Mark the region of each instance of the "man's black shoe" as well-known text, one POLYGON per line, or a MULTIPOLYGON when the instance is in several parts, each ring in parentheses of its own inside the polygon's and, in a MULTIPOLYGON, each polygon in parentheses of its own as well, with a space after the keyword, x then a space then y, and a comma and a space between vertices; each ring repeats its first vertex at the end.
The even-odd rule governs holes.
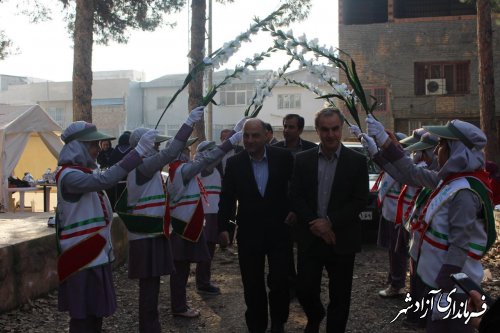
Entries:
POLYGON ((319 331, 320 326, 320 322, 314 322, 308 321, 308 322, 305 328, 304 333, 318 333, 319 331))
POLYGON ((271 328, 271 333, 284 333, 284 324, 276 324, 272 323, 271 328))

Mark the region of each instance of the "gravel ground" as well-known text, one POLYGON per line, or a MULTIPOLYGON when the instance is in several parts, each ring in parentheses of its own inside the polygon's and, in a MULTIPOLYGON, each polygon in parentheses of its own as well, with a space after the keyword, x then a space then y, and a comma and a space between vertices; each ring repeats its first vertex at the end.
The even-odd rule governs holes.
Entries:
MULTIPOLYGON (((201 316, 195 319, 173 318, 170 311, 169 278, 163 278, 160 299, 160 312, 163 332, 223 332, 234 333, 247 332, 244 317, 245 308, 237 258, 236 249, 216 252, 214 263, 213 283, 221 287, 222 295, 203 298, 194 291, 194 276, 189 277, 188 296, 191 306, 201 309, 201 316)), ((403 298, 387 300, 379 297, 376 293, 384 287, 388 267, 386 251, 379 249, 373 245, 366 245, 356 259, 351 309, 347 332, 376 332, 424 332, 424 330, 411 330, 403 327, 401 318, 392 323, 389 322, 397 315, 399 311, 407 306, 403 298)), ((57 312, 57 292, 55 291, 45 297, 34 300, 18 309, 0 315, 0 332, 20 332, 32 333, 68 332, 68 318, 66 314, 57 312)), ((138 290, 137 281, 127 279, 127 270, 126 265, 117 269, 114 275, 118 300, 118 309, 114 316, 104 319, 104 332, 118 332, 122 333, 138 331, 137 309, 138 290)), ((488 257, 483 260, 486 268, 492 273, 492 279, 483 285, 485 290, 495 297, 500 296, 500 250, 498 242, 488 257)), ((306 322, 305 316, 295 299, 290 306, 290 316, 286 328, 286 332, 302 332, 306 322)), ((327 294, 327 285, 323 284, 323 296, 327 294)))

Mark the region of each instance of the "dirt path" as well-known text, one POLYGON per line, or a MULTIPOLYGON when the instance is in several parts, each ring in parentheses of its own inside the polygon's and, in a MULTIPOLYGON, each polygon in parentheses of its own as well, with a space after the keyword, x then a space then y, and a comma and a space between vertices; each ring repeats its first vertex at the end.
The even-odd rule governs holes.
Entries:
MULTIPOLYGON (((222 288, 222 295, 214 297, 202 297, 195 292, 193 276, 189 277, 188 296, 191 306, 201 309, 201 316, 195 319, 172 318, 170 311, 169 280, 165 277, 162 282, 160 301, 160 309, 163 332, 214 332, 241 333, 247 332, 244 317, 245 308, 237 259, 237 255, 229 251, 217 251, 214 263, 213 283, 222 288)), ((425 332, 421 330, 410 330, 402 327, 400 319, 393 323, 389 323, 406 304, 403 299, 384 300, 379 297, 376 293, 384 287, 388 265, 386 252, 368 244, 356 259, 351 309, 347 331, 360 333, 409 332, 425 332)), ((67 314, 57 312, 57 293, 53 292, 46 297, 35 300, 19 309, 0 315, 0 332, 46 333, 59 332, 67 332, 67 314)), ((104 320, 104 328, 106 333, 117 332, 122 333, 138 331, 137 312, 137 282, 127 279, 126 265, 117 270, 114 275, 118 299, 118 311, 111 317, 104 320)), ((485 266, 491 270, 494 281, 486 284, 485 289, 496 297, 500 296, 500 285, 498 281, 500 277, 500 253, 498 246, 485 261, 485 266)), ((306 322, 305 315, 295 299, 290 306, 290 317, 286 327, 287 332, 302 332, 306 322)), ((323 295, 327 295, 327 285, 323 284, 323 295)))

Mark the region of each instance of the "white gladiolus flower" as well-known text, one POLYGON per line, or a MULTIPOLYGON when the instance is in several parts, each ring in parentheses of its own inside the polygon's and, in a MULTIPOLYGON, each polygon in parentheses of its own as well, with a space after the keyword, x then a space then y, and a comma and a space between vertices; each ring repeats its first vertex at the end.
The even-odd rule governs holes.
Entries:
POLYGON ((250 35, 248 32, 244 32, 246 33, 242 33, 239 37, 240 40, 245 41, 249 39, 250 35))
POLYGON ((293 41, 291 40, 287 40, 286 44, 285 45, 286 48, 289 49, 293 49, 297 46, 295 46, 293 41))
POLYGON ((314 40, 309 41, 308 45, 309 45, 310 48, 314 48, 318 46, 318 44, 319 40, 316 38, 312 39, 314 40))

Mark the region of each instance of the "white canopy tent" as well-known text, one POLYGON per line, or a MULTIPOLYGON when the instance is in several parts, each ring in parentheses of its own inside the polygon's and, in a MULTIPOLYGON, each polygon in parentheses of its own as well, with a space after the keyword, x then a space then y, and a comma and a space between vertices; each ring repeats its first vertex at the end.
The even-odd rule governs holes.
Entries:
MULTIPOLYGON (((56 123, 52 119, 39 105, 0 105, 0 151, 1 155, 0 172, 1 185, 0 198, 1 203, 5 210, 8 206, 8 178, 12 173, 19 161, 25 149, 32 134, 36 133, 40 138, 53 156, 57 159, 63 144, 58 134, 62 131, 61 127, 56 123)), ((39 157, 32 156, 34 165, 39 157)))

